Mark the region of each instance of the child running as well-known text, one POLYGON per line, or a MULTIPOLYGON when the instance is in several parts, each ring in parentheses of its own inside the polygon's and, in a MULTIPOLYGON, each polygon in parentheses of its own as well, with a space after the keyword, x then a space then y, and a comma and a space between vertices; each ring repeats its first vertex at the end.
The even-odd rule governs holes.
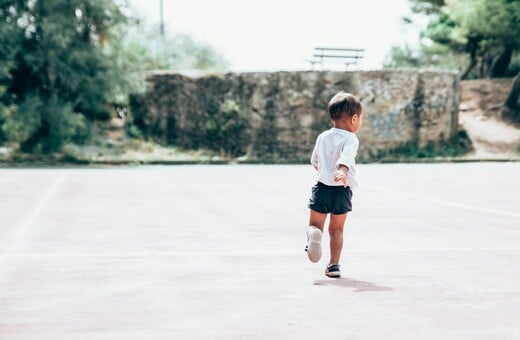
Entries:
POLYGON ((330 240, 330 259, 324 274, 335 279, 341 277, 339 262, 343 244, 343 231, 348 212, 352 210, 352 190, 358 185, 356 179, 355 159, 360 141, 355 134, 361 127, 363 120, 363 109, 360 100, 350 93, 339 92, 329 101, 328 108, 333 127, 321 133, 317 138, 310 162, 317 171, 317 182, 312 189, 312 194, 309 202, 310 214, 309 226, 307 230, 307 243, 306 250, 309 260, 315 263, 319 261, 322 255, 321 242, 326 217, 330 214, 328 229, 330 240))

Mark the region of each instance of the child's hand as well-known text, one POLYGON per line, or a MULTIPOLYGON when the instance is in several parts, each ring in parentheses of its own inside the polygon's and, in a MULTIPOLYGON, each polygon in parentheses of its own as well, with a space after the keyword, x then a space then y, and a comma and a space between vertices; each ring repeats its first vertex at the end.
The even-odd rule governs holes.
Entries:
POLYGON ((336 170, 334 174, 334 181, 343 183, 344 187, 347 187, 348 185, 346 173, 342 170, 336 170))

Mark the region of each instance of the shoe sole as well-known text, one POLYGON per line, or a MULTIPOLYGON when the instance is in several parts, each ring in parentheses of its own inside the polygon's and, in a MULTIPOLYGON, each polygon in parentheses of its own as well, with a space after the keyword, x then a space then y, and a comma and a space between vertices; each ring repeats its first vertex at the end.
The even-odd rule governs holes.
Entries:
POLYGON ((339 278, 341 277, 341 273, 339 272, 326 272, 325 275, 331 278, 339 278))
POLYGON ((318 262, 321 259, 322 253, 321 245, 322 233, 319 229, 315 228, 313 228, 313 230, 309 232, 310 231, 307 232, 308 240, 308 245, 307 254, 310 261, 314 263, 318 262))

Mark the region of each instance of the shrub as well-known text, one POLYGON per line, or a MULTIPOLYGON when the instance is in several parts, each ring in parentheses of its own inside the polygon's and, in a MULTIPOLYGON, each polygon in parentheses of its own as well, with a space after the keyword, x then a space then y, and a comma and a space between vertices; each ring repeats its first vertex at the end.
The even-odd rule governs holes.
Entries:
POLYGON ((4 109, 3 121, 1 127, 2 132, 6 140, 14 142, 19 144, 31 138, 41 126, 40 113, 43 104, 38 96, 30 95, 19 105, 10 109, 11 110, 4 109))
POLYGON ((247 121, 238 104, 232 100, 227 100, 219 105, 213 102, 208 105, 207 113, 208 117, 205 126, 207 139, 205 139, 206 147, 212 150, 218 151, 227 156, 232 156, 236 157, 245 153, 245 145, 247 144, 248 132, 247 134, 248 126, 247 121))

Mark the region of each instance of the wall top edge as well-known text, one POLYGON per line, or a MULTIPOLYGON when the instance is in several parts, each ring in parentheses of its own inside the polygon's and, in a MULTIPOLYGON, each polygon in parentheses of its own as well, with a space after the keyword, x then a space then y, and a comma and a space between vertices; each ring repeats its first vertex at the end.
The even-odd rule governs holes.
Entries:
POLYGON ((189 72, 167 71, 162 70, 146 72, 146 78, 162 77, 169 76, 180 76, 193 79, 216 77, 240 76, 245 75, 253 76, 289 74, 432 74, 456 76, 460 74, 456 71, 444 70, 431 70, 425 69, 421 70, 401 69, 394 69, 390 70, 381 70, 339 71, 317 70, 285 71, 275 71, 271 72, 267 71, 258 72, 254 71, 250 72, 237 72, 205 73, 189 72))

